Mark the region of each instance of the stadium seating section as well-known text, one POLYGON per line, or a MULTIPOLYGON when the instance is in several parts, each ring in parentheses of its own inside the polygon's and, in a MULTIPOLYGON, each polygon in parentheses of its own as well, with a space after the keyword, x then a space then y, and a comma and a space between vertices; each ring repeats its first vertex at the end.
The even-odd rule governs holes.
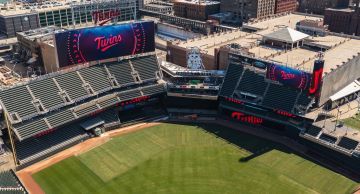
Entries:
POLYGON ((308 96, 306 92, 305 92, 284 86, 277 83, 274 83, 266 80, 264 73, 255 71, 249 68, 244 68, 241 64, 230 63, 220 92, 220 96, 225 97, 232 97, 239 98, 245 101, 250 99, 242 99, 243 97, 239 94, 250 94, 255 96, 262 97, 255 102, 267 108, 269 108, 284 111, 291 113, 298 114, 304 114, 307 109, 311 107, 314 98, 308 96))
POLYGON ((235 64, 229 64, 225 77, 220 93, 220 96, 227 97, 231 97, 234 91, 238 81, 243 72, 243 66, 235 64))
POLYGON ((278 109, 289 112, 293 112, 293 110, 298 93, 294 90, 275 84, 270 84, 269 88, 265 97, 262 105, 266 107, 278 109))
POLYGON ((327 134, 322 133, 319 138, 324 141, 329 143, 334 144, 337 140, 337 138, 329 135, 327 134))
POLYGON ((351 150, 352 150, 356 149, 359 144, 359 142, 352 139, 346 137, 342 137, 339 142, 338 145, 339 146, 346 149, 351 150))
POLYGON ((58 128, 65 124, 80 118, 85 117, 95 111, 112 106, 121 101, 139 97, 146 95, 153 95, 166 92, 163 84, 157 84, 158 77, 156 75, 159 70, 157 60, 155 55, 148 55, 130 59, 123 60, 119 62, 113 62, 96 65, 70 72, 35 80, 30 83, 4 90, 0 92, 0 99, 7 111, 11 114, 10 119, 16 134, 19 140, 23 140, 44 132, 50 129, 58 128), (133 71, 139 73, 140 80, 148 82, 135 82, 133 71), (87 104, 92 101, 92 104, 82 107, 82 104, 87 104), (72 107, 80 106, 73 110, 72 107), (115 84, 111 79, 115 79, 115 84))
POLYGON ((0 172, 0 193, 9 194, 25 194, 27 193, 23 186, 20 183, 18 179, 13 171, 2 171, 4 172, 0 172))
POLYGON ((318 127, 312 125, 312 126, 309 127, 305 132, 305 133, 310 135, 314 137, 317 137, 321 131, 322 129, 318 127))
POLYGON ((152 95, 160 92, 164 90, 164 86, 162 85, 153 85, 155 86, 151 86, 144 88, 142 88, 142 91, 144 95, 152 95))
POLYGON ((32 103, 33 100, 26 87, 24 86, 19 86, 21 87, 16 87, 0 92, 0 98, 2 102, 5 106, 7 110, 10 114, 13 113, 18 113, 20 117, 24 117, 33 114, 37 113, 36 109, 32 103))
POLYGON ((236 89, 238 90, 245 93, 249 93, 254 94, 259 96, 263 96, 265 91, 268 84, 264 79, 264 76, 257 74, 254 72, 250 70, 246 69, 240 81, 239 87, 236 89))
POLYGON ((37 138, 33 138, 27 139, 23 141, 17 141, 15 146, 16 148, 17 157, 21 164, 23 164, 41 159, 46 156, 58 151, 62 150, 65 148, 75 144, 89 137, 87 133, 76 124, 74 124, 67 126, 63 127, 48 134, 37 138))
POLYGON ((128 84, 136 82, 131 74, 132 70, 128 61, 122 61, 120 62, 116 62, 110 63, 105 65, 108 69, 111 75, 113 75, 118 82, 119 85, 123 85, 128 84), (119 68, 120 67, 122 68, 119 68))
POLYGON ((158 68, 157 64, 153 64, 154 61, 156 61, 155 56, 150 56, 148 57, 142 57, 138 58, 135 60, 131 60, 132 64, 134 68, 140 75, 140 77, 142 81, 154 79, 156 78, 156 72, 159 71, 159 66, 158 68))
POLYGON ((95 92, 100 92, 103 90, 109 90, 111 89, 111 85, 108 78, 109 76, 104 67, 102 66, 95 66, 91 68, 85 68, 80 70, 79 72, 85 82, 90 84, 94 91, 95 92), (93 78, 97 77, 96 78, 96 79, 93 78))

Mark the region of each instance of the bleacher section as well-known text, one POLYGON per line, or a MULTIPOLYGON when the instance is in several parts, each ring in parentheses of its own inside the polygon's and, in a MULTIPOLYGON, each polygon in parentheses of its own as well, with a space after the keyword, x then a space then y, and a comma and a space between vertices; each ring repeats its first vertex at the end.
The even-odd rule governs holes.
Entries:
POLYGON ((352 150, 356 149, 359 144, 359 142, 352 139, 346 137, 342 137, 339 142, 338 145, 339 146, 348 150, 352 150))
POLYGON ((246 69, 242 78, 241 79, 239 86, 237 89, 238 90, 241 92, 254 94, 259 96, 263 96, 265 91, 268 84, 264 79, 264 76, 262 76, 250 70, 246 69))
POLYGON ((18 87, 10 88, 10 89, 0 92, 0 97, 4 105, 9 113, 17 113, 20 117, 24 117, 29 115, 32 114, 37 113, 37 111, 32 103, 33 100, 26 87, 24 86, 20 86, 18 87))
POLYGON ((115 77, 119 85, 130 84, 128 83, 133 83, 135 82, 133 77, 131 74, 132 70, 128 61, 129 60, 125 60, 125 61, 118 62, 114 62, 106 64, 106 66, 111 74, 115 77))
POLYGON ((21 184, 13 171, 2 171, 4 172, 0 172, 0 193, 5 194, 25 194, 27 193, 23 186, 21 184))
POLYGON ((220 93, 220 96, 226 97, 230 97, 233 93, 237 84, 238 81, 243 71, 243 66, 241 65, 233 64, 229 64, 225 77, 220 93))
POLYGON ((104 90, 109 90, 111 89, 111 85, 108 78, 109 76, 103 66, 98 65, 88 68, 81 69, 80 71, 79 71, 81 75, 86 82, 90 84, 94 91, 94 92, 98 92, 104 90), (96 79, 93 78, 97 77, 96 78, 96 79))
POLYGON ((314 101, 314 97, 308 95, 306 91, 302 91, 294 88, 287 87, 267 79, 264 74, 263 70, 244 67, 240 64, 234 63, 230 63, 223 83, 220 92, 220 96, 225 97, 234 98, 251 103, 255 103, 266 108, 273 109, 290 113, 297 115, 304 115, 311 106, 314 101))
POLYGON ((51 126, 53 128, 57 127, 61 125, 69 122, 73 120, 75 120, 75 118, 71 110, 64 110, 55 113, 51 115, 46 117, 47 120, 51 126))
POLYGON ((16 130, 21 139, 25 139, 30 137, 36 134, 40 133, 49 129, 44 119, 41 118, 36 120, 30 121, 25 122, 27 123, 22 124, 18 124, 13 126, 16 130))
POLYGON ((312 98, 311 98, 304 92, 302 92, 299 97, 298 102, 297 100, 297 105, 304 107, 308 107, 311 103, 312 102, 312 98))
POLYGON ((100 108, 103 108, 108 107, 113 105, 117 103, 118 102, 119 102, 118 98, 116 97, 111 98, 97 103, 102 107, 100 108))
POLYGON ((277 109, 289 112, 292 112, 298 94, 295 90, 275 84, 270 84, 269 88, 265 97, 262 105, 266 107, 277 109))
POLYGON ((76 124, 71 124, 73 125, 63 127, 51 133, 38 138, 33 138, 24 140, 20 142, 16 142, 16 146, 15 144, 18 159, 21 164, 27 163, 35 160, 39 160, 54 152, 60 151, 89 137, 87 133, 76 124))
POLYGON ((127 100, 128 100, 142 96, 139 90, 136 89, 136 90, 127 91, 123 92, 120 93, 119 96, 122 101, 127 100))
POLYGON ((160 84, 158 85, 151 86, 143 88, 142 87, 142 91, 144 95, 149 96, 154 94, 163 93, 165 92, 165 89, 163 84, 160 84))
POLYGON ((63 104, 64 102, 60 96, 59 94, 59 90, 52 79, 43 79, 45 80, 40 80, 40 81, 29 84, 29 86, 36 99, 39 99, 45 108, 49 108, 63 104))
POLYGON ((57 76, 55 78, 59 85, 62 90, 65 90, 71 99, 71 100, 75 100, 79 98, 85 97, 87 94, 83 86, 84 83, 82 82, 80 78, 77 74, 77 72, 71 72, 69 73, 64 74, 57 76))
POLYGON ((0 99, 7 111, 12 114, 10 116, 10 121, 13 125, 19 140, 24 140, 47 130, 59 127, 64 124, 89 114, 102 108, 106 108, 120 102, 118 95, 122 100, 128 100, 145 95, 150 95, 164 92, 164 85, 158 85, 156 79, 161 79, 156 77, 156 74, 159 70, 156 55, 150 55, 137 58, 127 59, 120 62, 112 62, 105 64, 100 64, 65 73, 39 79, 29 83, 0 91, 0 99), (132 69, 129 60, 131 60, 143 80, 148 80, 152 79, 152 83, 148 82, 144 83, 135 83, 132 74, 132 69), (99 101, 94 103, 89 107, 83 108, 76 108, 73 114, 72 107, 81 105, 93 100, 98 97, 99 101), (102 96, 114 94, 107 100, 101 101, 102 96), (142 87, 144 94, 140 93, 142 87))
POLYGON ((309 127, 305 132, 305 133, 310 135, 314 137, 317 137, 322 130, 321 128, 317 127, 312 125, 312 126, 309 127))
POLYGON ((332 144, 336 144, 335 143, 337 140, 337 138, 324 133, 322 133, 319 138, 322 140, 332 144))
POLYGON ((142 81, 143 81, 156 78, 156 76, 155 72, 158 71, 159 68, 157 63, 156 56, 152 55, 151 56, 147 56, 138 58, 135 59, 137 60, 131 60, 133 66, 136 71, 138 71, 139 74, 142 81))
POLYGON ((91 106, 84 108, 75 112, 77 116, 81 117, 89 114, 99 109, 96 105, 91 105, 91 106))

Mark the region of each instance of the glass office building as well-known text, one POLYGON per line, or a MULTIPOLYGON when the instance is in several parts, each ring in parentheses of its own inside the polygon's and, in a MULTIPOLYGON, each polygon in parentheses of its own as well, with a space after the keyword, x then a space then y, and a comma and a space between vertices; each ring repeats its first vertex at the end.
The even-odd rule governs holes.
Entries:
POLYGON ((55 25, 60 27, 64 27, 89 23, 94 23, 94 18, 93 16, 94 12, 106 13, 110 11, 115 10, 120 14, 114 19, 117 21, 123 21, 134 20, 136 17, 136 13, 138 9, 138 2, 134 0, 118 0, 114 1, 93 2, 84 4, 76 4, 72 5, 68 8, 48 11, 43 12, 39 12, 39 22, 41 27, 55 25))

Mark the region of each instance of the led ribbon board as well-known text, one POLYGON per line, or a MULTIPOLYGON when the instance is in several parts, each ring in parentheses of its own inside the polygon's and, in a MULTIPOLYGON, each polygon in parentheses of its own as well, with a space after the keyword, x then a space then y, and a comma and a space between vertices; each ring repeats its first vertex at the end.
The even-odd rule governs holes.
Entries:
POLYGON ((60 68, 72 65, 111 58, 151 52, 155 51, 154 28, 154 22, 139 22, 135 23, 116 25, 103 26, 97 27, 80 29, 67 31, 55 34, 55 41, 58 59, 58 63, 60 68))

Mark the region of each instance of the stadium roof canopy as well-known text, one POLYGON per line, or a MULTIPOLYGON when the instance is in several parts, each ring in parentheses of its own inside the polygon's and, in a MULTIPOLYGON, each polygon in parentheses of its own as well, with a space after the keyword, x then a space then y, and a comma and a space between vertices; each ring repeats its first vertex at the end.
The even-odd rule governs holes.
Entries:
POLYGON ((263 36, 266 39, 275 40, 277 41, 289 43, 295 43, 300 41, 310 36, 308 35, 303 33, 287 27, 263 36))
POLYGON ((104 124, 105 122, 105 121, 98 117, 94 117, 96 118, 93 118, 89 120, 87 120, 80 124, 80 125, 83 129, 88 130, 92 129, 104 124))
POLYGON ((356 80, 355 81, 348 85, 338 92, 331 96, 330 97, 331 101, 335 101, 345 97, 356 92, 360 91, 360 82, 356 80))

